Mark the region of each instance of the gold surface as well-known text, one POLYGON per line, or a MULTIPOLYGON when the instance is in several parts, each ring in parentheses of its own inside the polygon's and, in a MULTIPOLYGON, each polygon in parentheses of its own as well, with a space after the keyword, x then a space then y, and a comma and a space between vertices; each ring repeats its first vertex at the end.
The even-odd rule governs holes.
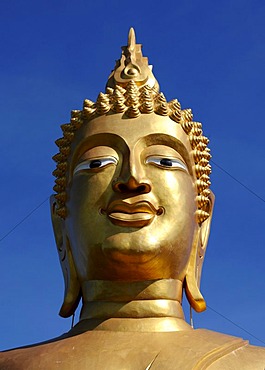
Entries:
POLYGON ((136 300, 128 302, 89 302, 84 304, 81 312, 80 319, 90 319, 94 318, 98 319, 105 318, 139 318, 166 317, 178 317, 184 320, 184 316, 182 311, 180 308, 180 303, 172 300, 160 299, 156 299, 154 300, 136 300))
POLYGON ((62 369, 124 369, 217 369, 264 369, 265 359, 265 349, 252 347, 240 339, 204 330, 194 330, 185 322, 182 307, 182 292, 184 288, 191 306, 198 312, 205 310, 206 305, 199 289, 202 266, 208 240, 214 197, 209 189, 210 159, 208 140, 203 134, 201 123, 193 121, 191 109, 182 109, 177 99, 168 102, 163 94, 159 92, 158 84, 148 65, 148 59, 142 56, 141 45, 136 44, 135 33, 131 28, 128 39, 128 45, 122 48, 122 54, 107 82, 106 94, 100 93, 96 102, 85 99, 83 110, 72 111, 71 123, 62 126, 63 137, 56 141, 60 152, 53 157, 57 164, 54 174, 56 178, 55 195, 51 197, 51 211, 56 242, 65 282, 65 294, 60 316, 67 317, 73 314, 81 298, 83 304, 79 322, 70 332, 48 343, 36 347, 16 350, 0 355, 0 369, 62 369))
POLYGON ((159 89, 158 84, 152 72, 152 66, 148 66, 148 59, 142 55, 141 46, 140 44, 136 44, 136 40, 135 33, 132 27, 129 32, 128 39, 128 45, 123 47, 122 48, 122 55, 120 59, 116 63, 114 70, 109 77, 107 84, 107 88, 108 87, 114 88, 117 84, 119 86, 126 87, 128 81, 135 81, 138 86, 148 86, 157 90, 159 89))
POLYGON ((0 370, 34 370, 38 369, 45 370, 49 369, 72 370, 84 370, 88 369, 107 370, 136 370, 140 369, 169 370, 224 370, 228 369, 243 370, 263 370, 265 361, 265 349, 251 346, 241 339, 210 331, 197 329, 199 330, 187 330, 175 332, 157 332, 153 333, 139 332, 117 332, 100 330, 94 331, 87 331, 79 335, 50 343, 0 354, 0 370))
POLYGON ((167 316, 155 317, 132 317, 114 317, 106 319, 96 318, 88 319, 81 316, 80 320, 77 325, 68 332, 66 336, 71 336, 79 334, 91 330, 96 331, 101 330, 99 331, 122 332, 142 332, 146 333, 148 332, 152 333, 157 332, 174 332, 192 330, 191 326, 187 322, 183 320, 183 313, 179 304, 178 310, 174 313, 180 315, 180 317, 171 317, 167 316))
POLYGON ((108 301, 127 302, 132 300, 165 299, 176 300, 180 302, 182 299, 182 285, 181 281, 172 279, 163 279, 159 280, 140 281, 128 282, 114 281, 94 280, 83 282, 82 289, 86 302, 95 301, 108 301))

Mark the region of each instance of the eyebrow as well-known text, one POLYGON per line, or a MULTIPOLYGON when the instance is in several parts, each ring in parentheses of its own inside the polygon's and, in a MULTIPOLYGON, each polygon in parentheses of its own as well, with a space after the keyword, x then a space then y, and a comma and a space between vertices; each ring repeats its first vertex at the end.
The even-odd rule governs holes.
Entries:
POLYGON ((163 133, 153 133, 155 134, 150 134, 140 139, 144 140, 148 146, 155 145, 164 145, 170 147, 178 152, 183 158, 188 167, 188 169, 191 175, 193 174, 192 170, 192 166, 190 158, 190 154, 187 148, 186 147, 180 140, 173 136, 163 133))
POLYGON ((79 158, 88 150, 95 147, 104 145, 109 146, 113 148, 117 148, 119 146, 123 146, 122 150, 126 150, 127 146, 123 138, 118 135, 111 133, 106 133, 108 132, 104 133, 100 133, 94 134, 85 138, 84 140, 80 141, 74 149, 72 153, 72 155, 69 162, 70 166, 70 171, 68 172, 72 173, 73 169, 77 162, 78 158, 79 158), (121 145, 116 145, 119 144, 121 145))

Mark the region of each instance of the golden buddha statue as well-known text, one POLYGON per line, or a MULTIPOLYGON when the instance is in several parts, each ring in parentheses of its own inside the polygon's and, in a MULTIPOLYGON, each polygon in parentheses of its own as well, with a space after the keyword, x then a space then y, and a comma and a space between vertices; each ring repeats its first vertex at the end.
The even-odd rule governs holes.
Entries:
POLYGON ((56 178, 55 195, 51 197, 51 208, 55 237, 65 282, 65 293, 60 315, 67 318, 74 313, 81 298, 83 303, 79 323, 67 333, 46 343, 5 352, 0 355, 0 369, 61 369, 129 369, 261 369, 265 368, 265 349, 252 346, 242 339, 202 329, 195 330, 185 321, 182 308, 182 294, 184 290, 192 308, 198 312, 205 310, 206 305, 199 288, 202 267, 209 234, 214 198, 209 188, 210 165, 209 140, 203 135, 201 123, 195 122, 190 109, 182 109, 177 99, 167 102, 159 87, 146 58, 142 56, 141 45, 136 44, 134 30, 130 29, 128 45, 122 48, 122 54, 108 80, 105 93, 100 93, 96 102, 85 100, 83 109, 72 111, 71 123, 62 125, 63 137, 56 141, 60 152, 53 157, 57 164, 54 174, 56 178))

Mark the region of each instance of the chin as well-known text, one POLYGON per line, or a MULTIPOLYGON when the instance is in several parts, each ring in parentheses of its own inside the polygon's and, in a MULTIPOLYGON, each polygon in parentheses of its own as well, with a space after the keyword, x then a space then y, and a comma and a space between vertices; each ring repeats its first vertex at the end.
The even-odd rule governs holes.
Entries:
POLYGON ((102 251, 105 256, 109 259, 118 262, 130 263, 135 264, 143 264, 148 262, 155 258, 157 255, 161 254, 162 247, 162 243, 149 233, 143 232, 143 228, 133 232, 125 233, 127 232, 112 235, 107 238, 102 245, 102 251))

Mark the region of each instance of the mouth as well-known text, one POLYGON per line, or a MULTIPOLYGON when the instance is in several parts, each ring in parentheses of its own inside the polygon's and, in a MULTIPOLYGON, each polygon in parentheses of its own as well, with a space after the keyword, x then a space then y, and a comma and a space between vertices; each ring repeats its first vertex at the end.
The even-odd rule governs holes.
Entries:
POLYGON ((161 206, 157 210, 150 202, 146 201, 137 202, 132 204, 118 200, 120 201, 115 201, 110 204, 106 212, 108 217, 113 224, 119 226, 133 227, 138 228, 149 225, 152 222, 156 215, 160 215, 164 212, 161 206))

